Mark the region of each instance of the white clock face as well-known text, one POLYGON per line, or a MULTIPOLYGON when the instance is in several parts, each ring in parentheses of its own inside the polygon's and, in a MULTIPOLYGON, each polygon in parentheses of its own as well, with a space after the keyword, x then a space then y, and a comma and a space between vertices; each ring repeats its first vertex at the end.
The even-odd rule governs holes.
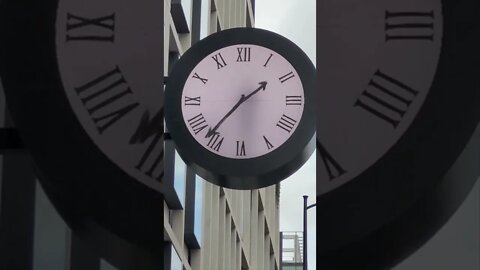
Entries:
POLYGON ((182 109, 183 119, 192 137, 202 146, 212 152, 221 156, 236 159, 245 159, 258 157, 275 150, 287 141, 295 131, 302 116, 304 108, 304 91, 302 83, 296 70, 286 59, 276 52, 261 46, 249 44, 239 44, 220 49, 212 53, 200 61, 194 68, 184 85, 182 97, 182 109))
POLYGON ((402 137, 414 121, 429 93, 435 74, 440 54, 443 28, 441 0, 395 0, 349 1, 347 6, 344 1, 328 0, 321 3, 318 27, 319 38, 322 42, 318 44, 318 69, 319 83, 317 129, 318 148, 317 167, 317 193, 321 195, 333 190, 354 179, 384 156, 402 137))

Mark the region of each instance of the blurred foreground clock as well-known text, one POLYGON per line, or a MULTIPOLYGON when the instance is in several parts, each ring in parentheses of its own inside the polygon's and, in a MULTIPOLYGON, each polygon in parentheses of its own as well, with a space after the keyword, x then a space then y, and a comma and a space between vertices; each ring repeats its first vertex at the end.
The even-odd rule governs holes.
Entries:
POLYGON ((253 189, 275 184, 289 176, 299 168, 313 152, 315 141, 315 106, 314 102, 315 68, 303 51, 286 38, 265 30, 249 28, 237 28, 218 32, 197 43, 185 53, 175 65, 168 81, 165 94, 165 114, 167 127, 182 158, 205 179, 221 186, 236 189, 253 189))
POLYGON ((318 51, 317 167, 317 212, 319 219, 319 265, 327 269, 377 269, 392 266, 421 245, 447 220, 466 195, 479 174, 478 133, 472 136, 480 118, 479 53, 479 30, 478 17, 480 10, 477 0, 441 0, 341 1, 329 0, 318 3, 317 25, 318 51), (458 158, 463 150, 469 158, 458 158), (472 146, 464 150, 470 138, 472 146), (457 174, 446 176, 448 170, 457 174))
POLYGON ((126 1, 67 0, 53 1, 7 0, 1 2, 0 11, 1 56, 0 61, 0 74, 12 117, 34 161, 40 180, 51 200, 66 220, 74 226, 86 220, 101 226, 131 241, 143 244, 158 245, 162 242, 162 193, 165 186, 163 178, 163 2, 150 0, 138 2, 126 1))

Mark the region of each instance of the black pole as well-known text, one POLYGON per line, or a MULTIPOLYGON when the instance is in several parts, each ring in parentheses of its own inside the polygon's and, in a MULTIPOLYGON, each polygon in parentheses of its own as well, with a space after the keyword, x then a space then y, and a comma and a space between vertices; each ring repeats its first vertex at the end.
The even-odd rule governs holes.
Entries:
POLYGON ((304 270, 308 270, 307 250, 307 211, 308 207, 307 204, 308 196, 306 195, 303 196, 304 200, 303 215, 304 215, 303 226, 303 231, 304 229, 303 236, 303 268, 304 270))

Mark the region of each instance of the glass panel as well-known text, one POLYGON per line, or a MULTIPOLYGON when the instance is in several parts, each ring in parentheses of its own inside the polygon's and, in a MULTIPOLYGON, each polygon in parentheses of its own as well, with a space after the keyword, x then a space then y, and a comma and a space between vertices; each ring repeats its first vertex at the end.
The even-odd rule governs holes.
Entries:
POLYGON ((192 0, 181 0, 181 5, 182 5, 185 17, 188 27, 189 30, 193 29, 191 28, 192 24, 192 0))
POLYGON ((183 270, 183 266, 181 261, 179 257, 177 252, 173 246, 172 245, 171 260, 171 269, 169 270, 183 270))
POLYGON ((175 152, 175 158, 174 179, 174 188, 183 207, 185 206, 185 202, 186 182, 186 169, 187 169, 186 165, 176 151, 175 152))
POLYGON ((196 176, 195 181, 195 199, 194 228, 194 233, 197 239, 200 246, 202 246, 202 233, 203 211, 203 201, 204 181, 200 176, 196 176))
POLYGON ((208 7, 209 7, 209 3, 207 3, 211 0, 203 0, 201 4, 201 10, 200 29, 200 39, 202 39, 206 37, 209 33, 209 24, 210 12, 211 12, 208 7))
POLYGON ((35 215, 34 238, 34 265, 33 269, 64 270, 66 265, 66 254, 70 248, 67 248, 67 237, 68 228, 63 220, 56 211, 44 192, 39 183, 37 182, 36 188, 35 215))
POLYGON ((117 268, 116 268, 103 259, 101 259, 100 264, 100 269, 103 270, 117 270, 117 268))

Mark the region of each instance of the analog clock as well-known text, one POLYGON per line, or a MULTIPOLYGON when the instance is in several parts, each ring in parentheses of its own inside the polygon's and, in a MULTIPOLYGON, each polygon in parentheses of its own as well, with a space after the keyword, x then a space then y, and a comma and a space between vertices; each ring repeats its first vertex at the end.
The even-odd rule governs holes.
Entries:
POLYGON ((411 209, 422 209, 428 202, 422 200, 438 186, 469 140, 479 119, 480 92, 478 82, 478 25, 475 21, 479 10, 477 1, 424 0, 358 1, 341 1, 329 0, 318 3, 317 24, 318 51, 317 148, 317 213, 320 218, 320 260, 327 269, 341 269, 348 264, 371 269, 387 266, 415 249, 439 226, 440 214, 452 213, 455 189, 467 190, 476 177, 469 177, 463 182, 459 180, 449 196, 448 202, 442 202, 450 208, 431 215, 436 225, 424 221, 406 231, 407 223, 419 220, 420 214, 411 209), (392 260, 374 260, 374 250, 385 250, 384 257, 392 260), (402 242, 395 247, 388 246, 388 240, 402 242), (352 258, 349 262, 342 260, 345 256, 352 258))
POLYGON ((166 115, 167 127, 173 138, 181 156, 206 179, 226 187, 247 189, 264 187, 284 179, 297 169, 313 151, 314 135, 314 107, 312 100, 315 71, 313 65, 303 52, 295 45, 283 37, 264 30, 238 28, 219 32, 194 45, 175 65, 166 88, 166 115))
POLYGON ((130 1, 84 1, 66 0, 37 2, 28 0, 14 1, 5 0, 0 5, 0 31, 2 36, 0 70, 9 108, 13 119, 35 163, 40 180, 50 198, 68 222, 88 220, 134 242, 142 244, 158 245, 164 240, 158 230, 164 224, 161 215, 152 215, 162 211, 162 192, 170 185, 163 180, 163 42, 163 2, 148 0, 134 3, 130 1))

